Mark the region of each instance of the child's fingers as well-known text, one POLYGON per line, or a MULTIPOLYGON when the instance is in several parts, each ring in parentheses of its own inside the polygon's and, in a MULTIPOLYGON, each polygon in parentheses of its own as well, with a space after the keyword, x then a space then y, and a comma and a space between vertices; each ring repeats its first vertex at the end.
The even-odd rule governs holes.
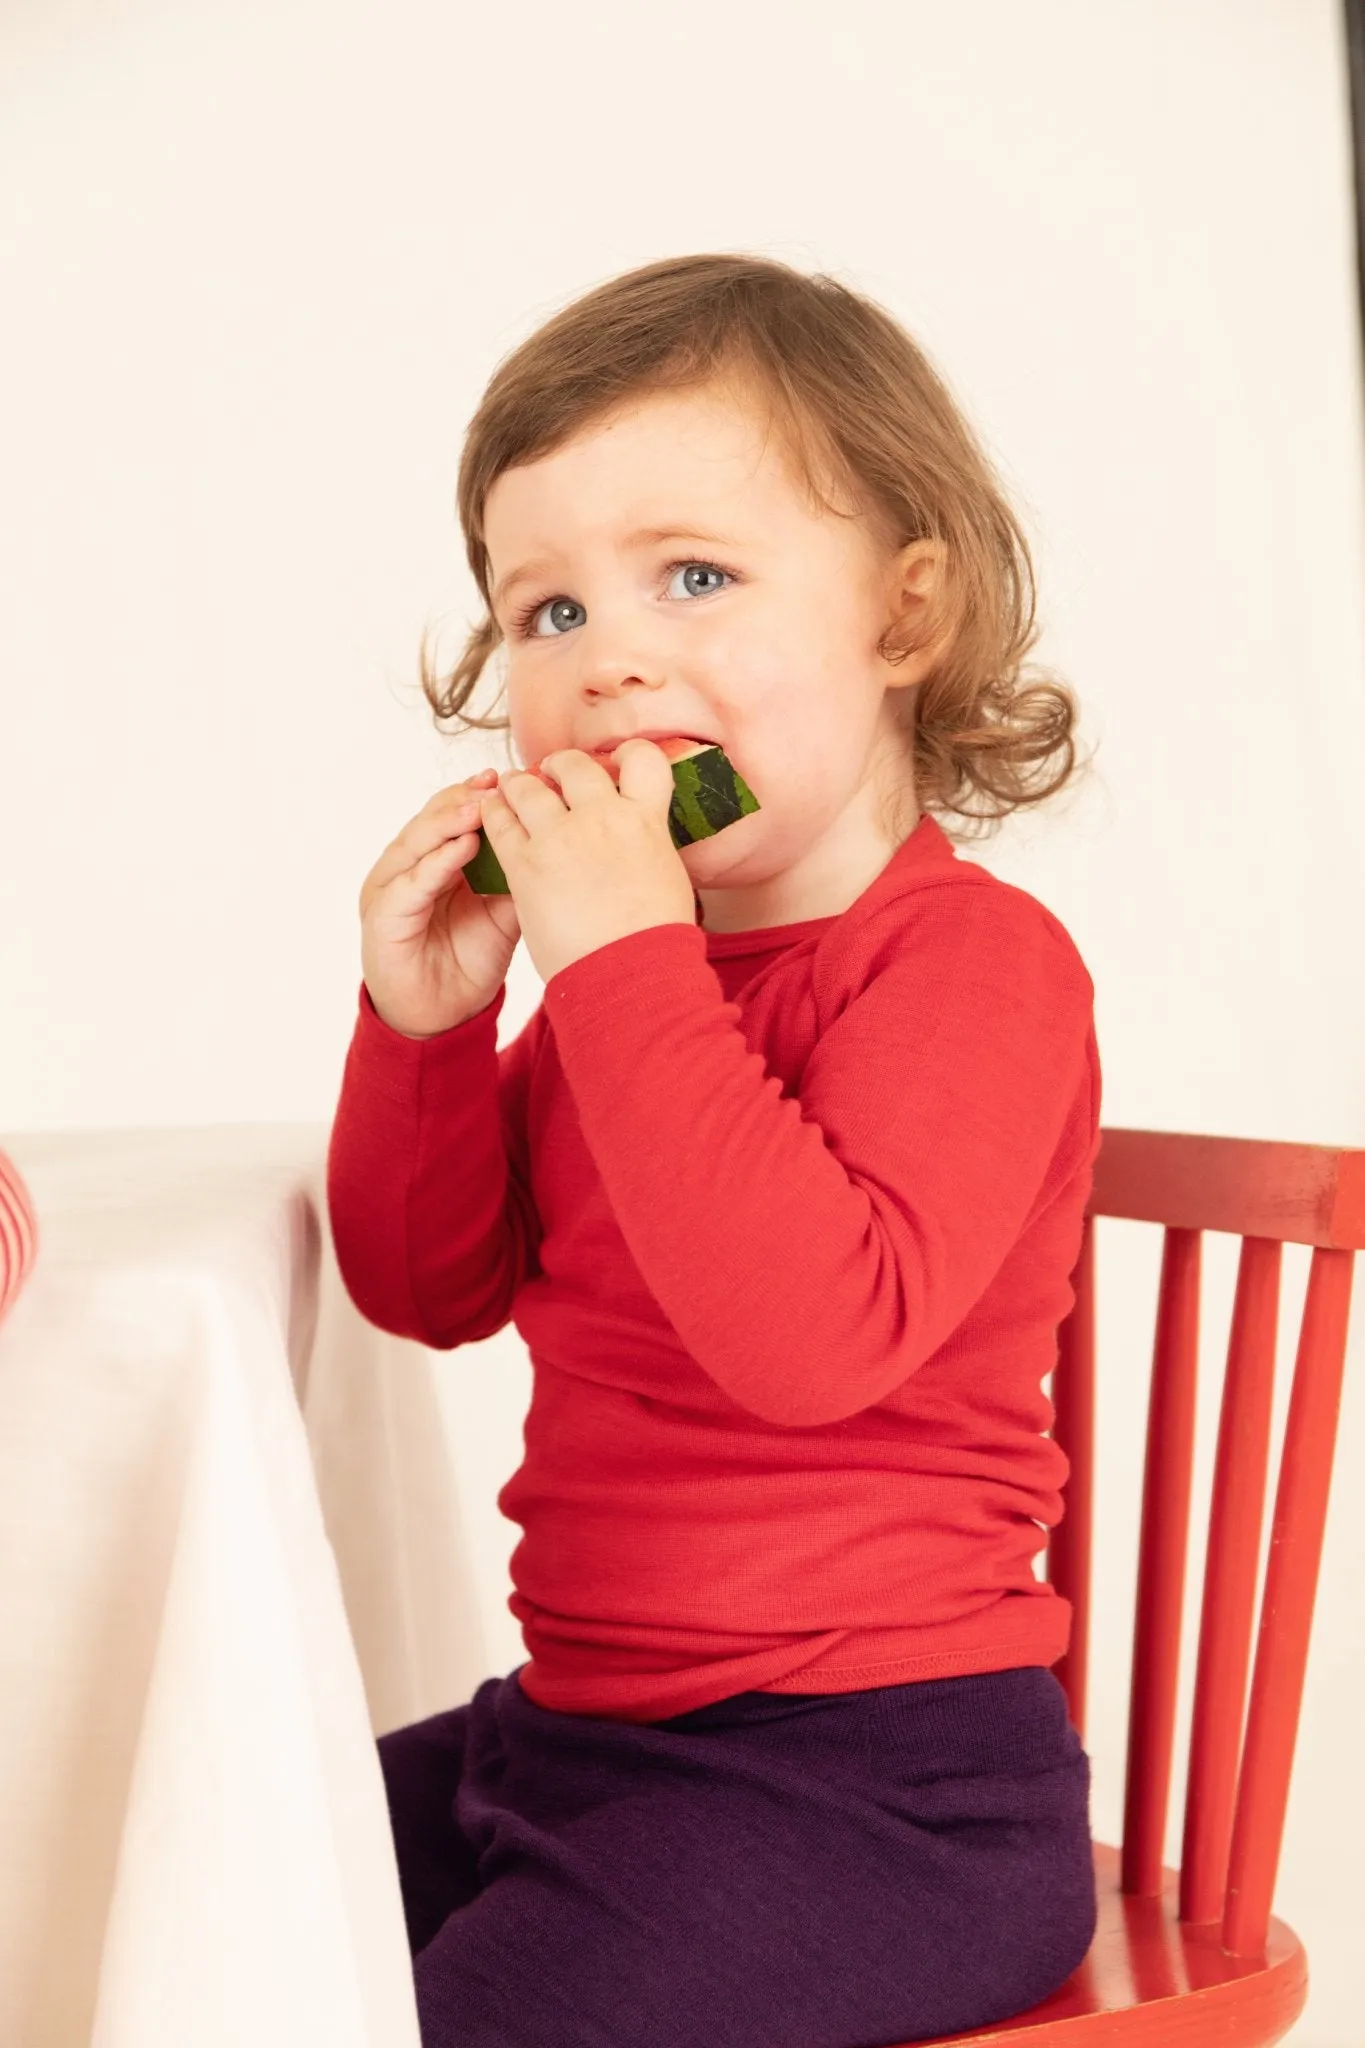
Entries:
POLYGON ((448 885, 450 875, 471 858, 477 843, 477 831, 466 830, 432 847, 406 871, 407 878, 429 894, 437 893, 448 885))
POLYGON ((401 912, 409 912, 415 904, 428 902, 438 889, 448 887, 451 874, 473 854, 476 837, 477 815, 466 822, 447 819, 442 826, 418 835, 414 845, 415 826, 386 850, 362 885, 359 908, 364 921, 378 902, 398 906, 401 912))
POLYGON ((460 870, 473 855, 477 841, 475 833, 467 833, 432 848, 422 857, 393 875, 384 887, 382 904, 376 910, 391 928, 396 925, 404 929, 423 927, 430 916, 435 900, 449 890, 460 870))
POLYGON ((367 902, 377 891, 386 887, 399 875, 412 869, 432 852, 479 825, 479 806, 476 800, 457 807, 447 807, 420 812, 385 850, 367 878, 363 901, 367 902))

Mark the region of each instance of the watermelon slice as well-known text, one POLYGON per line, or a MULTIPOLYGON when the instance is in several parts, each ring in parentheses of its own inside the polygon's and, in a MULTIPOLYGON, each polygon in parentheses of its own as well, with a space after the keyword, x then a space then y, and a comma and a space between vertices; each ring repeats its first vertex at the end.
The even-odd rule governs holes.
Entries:
MULTIPOLYGON (((668 814, 669 835, 678 849, 719 832, 742 816, 760 809, 758 801, 718 744, 681 738, 657 742, 673 764, 674 794, 668 814)), ((472 889, 479 894, 510 894, 510 890, 500 863, 480 826, 478 848, 463 870, 472 889)))

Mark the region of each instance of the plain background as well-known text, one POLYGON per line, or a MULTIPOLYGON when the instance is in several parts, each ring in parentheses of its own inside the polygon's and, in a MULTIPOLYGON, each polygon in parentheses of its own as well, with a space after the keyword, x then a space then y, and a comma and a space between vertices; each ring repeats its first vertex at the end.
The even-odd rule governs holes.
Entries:
MULTIPOLYGON (((1336 0, 985 0, 649 9, 620 0, 455 9, 408 0, 102 6, 33 0, 0 13, 0 535, 6 590, 0 613, 0 1131, 331 1119, 359 991, 358 888, 380 851, 437 787, 505 758, 501 737, 441 738, 415 683, 419 633, 440 623, 445 657, 477 614, 452 504, 463 429, 497 360, 562 303, 612 274, 671 253, 741 249, 832 272, 892 310, 931 355, 998 466, 1034 545, 1045 634, 1034 656, 1077 688, 1098 768, 1082 785, 968 854, 1035 893, 1067 923, 1095 977, 1107 1124, 1364 1145, 1362 415, 1344 36, 1336 0)), ((1357 1319, 1277 1909, 1307 1941, 1314 1985, 1298 2048, 1358 2045, 1365 1631, 1356 1578, 1365 1549, 1365 1309, 1357 1319)), ((1143 1405, 1159 1238, 1141 1226, 1101 1225, 1101 1461, 1092 1719, 1096 1832, 1118 1839, 1143 1405)), ((529 1368, 514 1330, 441 1361, 492 1673, 525 1655, 505 1603, 514 1530, 494 1501, 518 1461, 529 1368)), ((1210 1238, 1194 1576, 1236 1245, 1210 1238)), ((514 962, 500 1039, 520 1029, 542 991, 523 949, 514 962)), ((1288 1254, 1283 1331, 1291 1353, 1308 1254, 1288 1254)), ((1167 1857, 1180 1854, 1178 1775, 1167 1857)))

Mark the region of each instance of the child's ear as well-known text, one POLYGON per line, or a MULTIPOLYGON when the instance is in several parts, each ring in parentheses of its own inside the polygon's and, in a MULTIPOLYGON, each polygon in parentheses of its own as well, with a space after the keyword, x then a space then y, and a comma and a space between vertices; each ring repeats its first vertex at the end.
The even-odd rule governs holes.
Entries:
POLYGON ((911 542, 895 556, 888 575, 888 595, 885 645, 907 651, 905 658, 895 662, 893 680, 904 685, 920 680, 932 669, 952 635, 952 621, 946 616, 948 596, 946 584, 946 546, 930 539, 911 542))

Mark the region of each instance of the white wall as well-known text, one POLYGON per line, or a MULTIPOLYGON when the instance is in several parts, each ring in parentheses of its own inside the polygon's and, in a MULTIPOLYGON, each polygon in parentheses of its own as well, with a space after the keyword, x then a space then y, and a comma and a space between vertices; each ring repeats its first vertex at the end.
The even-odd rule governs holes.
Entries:
MULTIPOLYGON (((1039 649, 1081 692, 1101 774, 1076 800, 1012 825, 984 859, 1052 905, 1075 935, 1097 983, 1108 1123, 1365 1144, 1362 949, 1362 417, 1343 33, 1336 0, 986 0, 645 10, 625 0, 461 10, 410 0, 99 6, 30 0, 0 16, 0 545, 8 590, 0 614, 0 1130, 330 1118, 359 986, 357 891, 382 847, 434 789, 501 755, 492 739, 454 750, 431 732, 413 657, 427 620, 473 616, 452 503, 461 434, 495 361, 565 298, 618 271, 672 252, 747 248, 836 273, 886 303, 927 347, 1004 469, 1036 547, 1047 636, 1039 649)), ((1365 1770, 1357 1737, 1365 1639, 1353 1574, 1365 1547, 1365 1348, 1357 1328, 1278 1906, 1309 1944, 1315 1985, 1297 2048, 1358 2043, 1359 1829, 1365 1770)), ((1155 1234, 1116 1225, 1101 1245, 1105 1356, 1094 1726, 1097 1829, 1119 1829, 1132 1550, 1155 1234)), ((513 1531, 492 1500, 519 1457, 527 1362, 514 1332, 444 1364, 496 1671, 524 1654, 503 1604, 513 1531)), ((518 1030, 541 991, 524 953, 515 962, 502 1035, 518 1030)), ((1230 1299, 1232 1245, 1211 1241, 1210 1301, 1230 1299)))

